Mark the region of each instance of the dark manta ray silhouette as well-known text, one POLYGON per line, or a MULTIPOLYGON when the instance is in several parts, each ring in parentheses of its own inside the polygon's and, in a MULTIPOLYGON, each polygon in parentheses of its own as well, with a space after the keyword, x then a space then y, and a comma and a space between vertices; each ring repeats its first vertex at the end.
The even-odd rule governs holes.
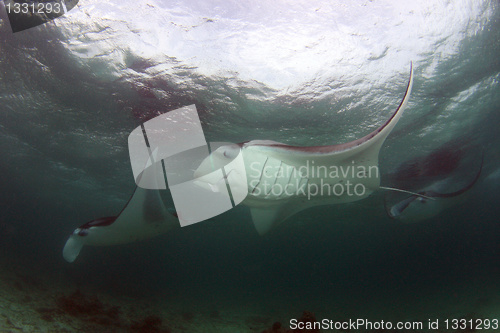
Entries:
POLYGON ((483 154, 480 166, 475 176, 469 183, 458 190, 451 192, 444 192, 444 189, 450 187, 450 183, 454 183, 455 177, 448 177, 442 180, 435 182, 430 185, 407 197, 392 204, 389 204, 388 195, 384 197, 386 212, 392 218, 407 222, 415 222, 430 218, 451 207, 465 200, 464 194, 473 187, 480 177, 482 171, 484 156, 483 154))

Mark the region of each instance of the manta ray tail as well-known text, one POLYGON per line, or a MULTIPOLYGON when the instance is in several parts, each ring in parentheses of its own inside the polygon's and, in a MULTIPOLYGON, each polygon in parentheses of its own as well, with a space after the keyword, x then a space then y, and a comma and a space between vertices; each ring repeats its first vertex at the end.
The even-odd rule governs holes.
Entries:
POLYGON ((379 188, 384 190, 388 190, 393 191, 405 193, 420 197, 431 200, 436 200, 435 198, 419 193, 414 192, 406 190, 389 187, 380 186, 379 188))

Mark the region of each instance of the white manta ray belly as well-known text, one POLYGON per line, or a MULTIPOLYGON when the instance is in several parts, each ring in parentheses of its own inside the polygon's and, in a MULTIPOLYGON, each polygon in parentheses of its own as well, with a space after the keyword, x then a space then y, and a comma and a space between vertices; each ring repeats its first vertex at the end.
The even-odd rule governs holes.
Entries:
MULTIPOLYGON (((235 172, 239 173, 246 172, 247 184, 238 184, 238 186, 247 186, 248 194, 242 204, 250 207, 253 221, 259 233, 265 233, 290 216, 306 208, 320 205, 352 202, 365 198, 379 188, 380 182, 378 167, 378 157, 381 146, 400 118, 408 102, 413 82, 413 68, 411 68, 409 80, 405 94, 398 108, 384 124, 370 134, 349 143, 327 146, 301 147, 291 146, 272 141, 257 140, 239 144, 220 147, 204 160, 195 172, 194 177, 202 177, 224 166, 236 155, 235 150, 240 149, 245 164, 237 169, 226 169, 227 173, 235 172)), ((214 184, 219 180, 213 179, 210 183, 214 184)))

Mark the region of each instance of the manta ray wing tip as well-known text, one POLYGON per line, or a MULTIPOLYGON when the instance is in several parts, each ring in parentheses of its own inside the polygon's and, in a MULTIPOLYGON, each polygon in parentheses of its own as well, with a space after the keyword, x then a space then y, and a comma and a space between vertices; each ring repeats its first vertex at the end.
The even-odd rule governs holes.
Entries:
POLYGON ((84 244, 84 242, 81 236, 76 235, 72 234, 67 241, 63 249, 63 257, 66 261, 70 263, 74 262, 76 258, 77 258, 84 244))

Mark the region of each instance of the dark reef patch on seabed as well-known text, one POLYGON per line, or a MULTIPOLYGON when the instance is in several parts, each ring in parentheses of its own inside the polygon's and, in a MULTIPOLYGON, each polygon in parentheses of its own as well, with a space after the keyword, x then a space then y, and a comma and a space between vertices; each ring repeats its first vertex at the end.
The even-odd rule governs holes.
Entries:
POLYGON ((56 306, 52 308, 38 308, 37 311, 45 321, 51 322, 55 320, 59 320, 61 316, 69 316, 77 318, 86 324, 91 329, 101 331, 105 330, 118 331, 143 332, 149 332, 170 333, 171 331, 163 325, 162 319, 156 315, 151 315, 141 318, 135 318, 130 314, 124 318, 122 309, 118 306, 114 306, 107 304, 102 301, 95 295, 87 295, 77 290, 69 295, 64 295, 56 298, 55 303, 56 306))

